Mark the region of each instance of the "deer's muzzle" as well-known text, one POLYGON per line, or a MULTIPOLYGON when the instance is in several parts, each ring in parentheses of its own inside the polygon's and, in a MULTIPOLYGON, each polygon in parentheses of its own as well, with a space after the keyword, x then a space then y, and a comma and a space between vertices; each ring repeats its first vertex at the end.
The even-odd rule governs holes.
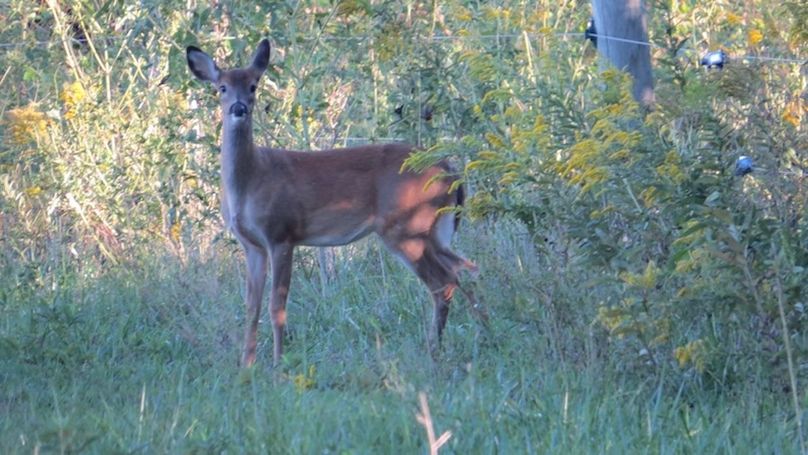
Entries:
POLYGON ((248 114, 248 108, 244 103, 240 102, 235 102, 237 103, 232 104, 229 111, 230 114, 236 117, 242 117, 248 114))

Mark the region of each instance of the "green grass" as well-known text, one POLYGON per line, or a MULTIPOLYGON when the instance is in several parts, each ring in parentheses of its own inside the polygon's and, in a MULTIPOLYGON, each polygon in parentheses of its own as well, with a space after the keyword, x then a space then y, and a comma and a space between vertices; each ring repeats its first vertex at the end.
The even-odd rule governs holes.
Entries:
POLYGON ((431 314, 425 289, 373 241, 337 253, 331 282, 323 289, 311 251, 300 250, 289 309, 290 328, 283 368, 271 370, 271 338, 266 316, 261 326, 259 363, 247 372, 237 366, 243 319, 240 251, 228 246, 182 261, 166 256, 109 269, 97 278, 83 278, 80 268, 50 273, 51 281, 21 270, 5 275, 0 324, 0 453, 427 453, 425 431, 416 420, 419 391, 427 394, 436 432, 453 431, 445 453, 798 453, 788 395, 755 386, 753 370, 748 383, 722 390, 680 372, 672 361, 663 363, 653 374, 610 357, 606 338, 593 323, 592 305, 581 305, 589 298, 557 257, 533 254, 518 229, 467 227, 460 249, 478 260, 484 271, 475 286, 492 313, 491 332, 485 331, 470 314, 464 301, 457 301, 450 315, 441 361, 436 364, 426 354, 426 326, 431 314))

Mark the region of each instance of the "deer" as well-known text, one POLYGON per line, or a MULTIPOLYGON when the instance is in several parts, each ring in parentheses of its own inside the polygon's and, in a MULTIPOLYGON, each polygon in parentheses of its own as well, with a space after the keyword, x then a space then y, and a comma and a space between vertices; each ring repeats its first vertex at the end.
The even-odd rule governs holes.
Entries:
POLYGON ((187 47, 186 56, 190 72, 199 80, 213 84, 218 90, 222 124, 220 143, 221 213, 225 225, 240 243, 246 258, 246 318, 241 365, 248 368, 256 362, 257 334, 268 267, 271 271, 270 314, 273 332, 273 367, 279 366, 283 353, 283 337, 287 320, 286 307, 292 274, 294 250, 298 246, 324 247, 350 244, 372 233, 377 234, 386 248, 401 260, 427 287, 433 299, 433 321, 427 337, 430 351, 435 358, 447 319, 450 302, 456 289, 460 289, 475 309, 480 307, 473 293, 460 287, 458 274, 464 270, 476 275, 479 267, 450 249, 450 242, 460 222, 459 209, 464 203, 464 190, 449 164, 443 161, 419 171, 409 170, 403 163, 416 148, 398 143, 378 144, 320 151, 297 151, 257 146, 253 137, 253 118, 258 84, 269 64, 271 47, 266 37, 258 45, 248 67, 222 70, 206 52, 194 46, 187 47))

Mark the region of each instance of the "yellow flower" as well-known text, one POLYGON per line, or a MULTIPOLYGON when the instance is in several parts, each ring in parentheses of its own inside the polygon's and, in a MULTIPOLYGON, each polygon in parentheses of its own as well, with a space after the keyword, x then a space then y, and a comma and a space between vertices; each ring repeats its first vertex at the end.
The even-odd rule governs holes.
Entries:
POLYGON ((59 97, 59 98, 63 103, 66 110, 65 119, 72 119, 77 113, 78 109, 77 109, 80 104, 86 97, 86 92, 81 84, 77 81, 64 85, 59 97))
POLYGON ((735 14, 731 12, 727 12, 729 13, 726 13, 726 20, 729 25, 731 25, 735 26, 740 24, 743 22, 743 18, 741 15, 735 14))
POLYGON ((293 379, 294 385, 299 394, 306 390, 313 388, 316 384, 314 378, 316 371, 316 367, 313 365, 311 365, 306 375, 302 373, 297 375, 293 379))
POLYGON ((176 242, 179 242, 182 228, 181 222, 177 221, 171 226, 170 233, 170 238, 176 242))
POLYGON ((650 186, 645 189, 640 193, 640 197, 643 201, 645 207, 649 208, 653 207, 656 202, 657 198, 657 191, 656 187, 650 186))
POLYGON ((675 183, 681 183, 686 177, 679 164, 681 163, 681 157, 677 151, 673 150, 666 154, 665 159, 663 164, 659 165, 656 169, 657 174, 662 177, 666 177, 670 179, 675 183))
POLYGON ((660 270, 653 260, 648 263, 646 268, 642 274, 633 274, 628 272, 620 273, 620 279, 630 286, 649 290, 654 288, 656 285, 660 270))
POLYGON ((628 321, 629 318, 624 309, 617 307, 612 307, 600 306, 598 309, 598 314, 597 319, 609 332, 614 332, 628 321))
POLYGON ((42 193, 42 188, 38 186, 34 186, 27 188, 25 191, 26 194, 31 197, 35 197, 42 193))
POLYGON ((8 127, 9 134, 6 137, 11 144, 18 145, 23 145, 35 139, 39 135, 44 133, 48 123, 46 115, 38 110, 35 104, 32 103, 27 106, 13 109, 7 112, 5 123, 8 127))
POLYGON ((501 186, 506 186, 511 184, 517 180, 519 176, 520 175, 516 172, 510 171, 511 172, 506 172, 499 181, 498 184, 501 186))
POLYGON ((750 46, 755 46, 762 41, 764 37, 761 31, 757 29, 753 29, 748 32, 747 36, 748 40, 750 46))
POLYGON ((704 371, 706 365, 707 349, 705 342, 700 339, 687 343, 686 345, 675 348, 673 354, 675 359, 678 361, 680 368, 685 368, 688 364, 692 364, 696 369, 700 373, 704 371))
POLYGON ((782 115, 783 121, 789 123, 795 127, 799 126, 801 122, 801 114, 798 102, 792 102, 787 106, 782 115))
POLYGON ((500 136, 490 132, 486 133, 485 132, 485 137, 488 142, 494 147, 502 148, 506 147, 504 141, 500 136))
POLYGON ((473 20, 473 15, 471 11, 466 8, 462 6, 457 6, 454 11, 454 15, 456 20, 462 22, 468 22, 473 20))
POLYGON ((488 20, 493 20, 498 19, 501 15, 501 8, 496 8, 491 6, 487 6, 483 11, 484 18, 488 20))
POLYGON ((675 267, 675 272, 681 274, 693 272, 710 260, 709 252, 703 248, 695 248, 682 258, 677 261, 675 267))
POLYGON ((782 117, 784 121, 791 124, 795 127, 798 127, 800 123, 800 118, 792 112, 790 110, 786 110, 788 111, 785 111, 782 117))

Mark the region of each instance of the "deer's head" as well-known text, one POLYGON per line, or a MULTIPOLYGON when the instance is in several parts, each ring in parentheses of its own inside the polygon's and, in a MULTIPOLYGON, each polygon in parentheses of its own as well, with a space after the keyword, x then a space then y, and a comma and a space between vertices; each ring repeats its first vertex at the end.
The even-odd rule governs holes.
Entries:
POLYGON ((198 79, 212 83, 218 89, 223 118, 227 121, 239 122, 250 119, 256 100, 255 92, 260 78, 269 65, 270 45, 268 39, 263 39, 259 44, 248 67, 228 70, 221 70, 210 56, 195 46, 189 46, 186 53, 188 65, 191 71, 198 79))

